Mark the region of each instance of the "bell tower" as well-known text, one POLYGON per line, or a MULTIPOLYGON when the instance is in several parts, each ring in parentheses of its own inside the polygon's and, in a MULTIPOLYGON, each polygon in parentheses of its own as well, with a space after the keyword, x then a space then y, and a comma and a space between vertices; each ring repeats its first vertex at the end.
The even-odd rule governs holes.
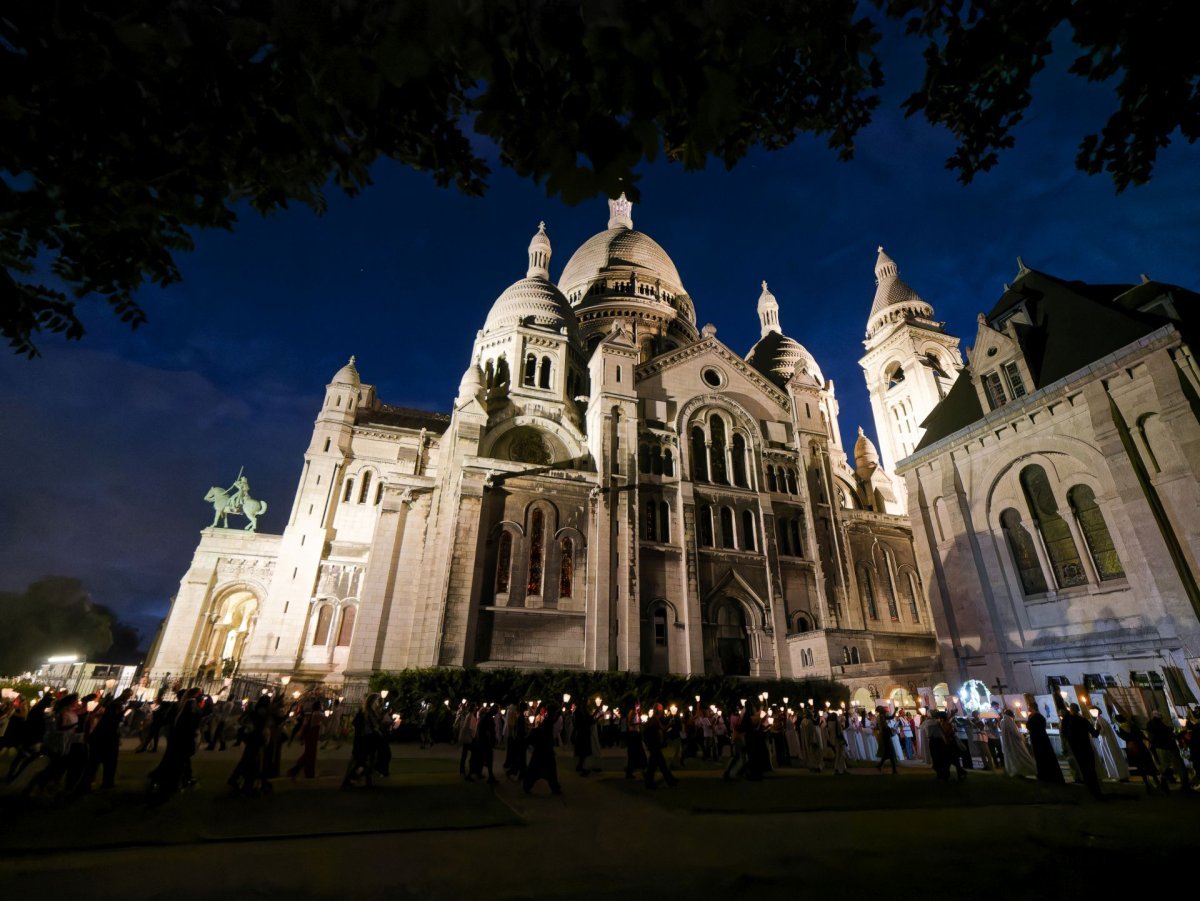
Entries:
POLYGON ((899 277, 897 264, 880 246, 875 266, 876 292, 868 319, 864 344, 866 351, 860 362, 869 392, 879 446, 880 462, 894 483, 898 500, 905 504, 904 483, 894 475, 896 463, 911 454, 923 436, 922 422, 947 393, 963 366, 958 339, 946 333, 941 322, 935 321, 933 308, 899 277))

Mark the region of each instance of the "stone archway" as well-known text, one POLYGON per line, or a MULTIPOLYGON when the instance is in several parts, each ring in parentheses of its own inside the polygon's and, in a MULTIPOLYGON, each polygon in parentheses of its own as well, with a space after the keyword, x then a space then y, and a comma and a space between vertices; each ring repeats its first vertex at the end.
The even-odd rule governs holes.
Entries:
POLYGON ((257 620, 260 604, 258 596, 253 590, 243 586, 225 592, 214 606, 207 638, 200 651, 197 669, 202 670, 211 677, 229 676, 236 670, 243 656, 257 620))
POLYGON ((725 597, 715 605, 713 617, 713 627, 716 655, 722 674, 750 676, 750 662, 751 650, 745 610, 742 604, 733 598, 725 597))

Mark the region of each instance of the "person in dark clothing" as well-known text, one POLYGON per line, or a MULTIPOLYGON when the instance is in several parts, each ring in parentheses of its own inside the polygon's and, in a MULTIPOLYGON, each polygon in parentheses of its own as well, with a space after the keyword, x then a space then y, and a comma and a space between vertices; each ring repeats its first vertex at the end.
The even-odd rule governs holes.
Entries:
POLYGON ((1121 714, 1116 714, 1115 719, 1118 734, 1125 743, 1125 749, 1127 760, 1132 770, 1142 777, 1147 791, 1150 792, 1152 786, 1166 789, 1160 781, 1157 766, 1145 735, 1132 717, 1127 719, 1121 714))
POLYGON ((648 754, 648 758, 645 773, 645 786, 650 789, 656 789, 656 772, 661 772, 667 785, 673 787, 679 783, 671 772, 662 753, 666 743, 666 729, 667 725, 663 705, 657 702, 654 706, 652 713, 643 730, 643 738, 648 754))
POLYGON ((1187 768, 1183 761, 1175 731, 1164 719, 1160 711, 1153 710, 1147 723, 1146 734, 1160 773, 1160 780, 1162 791, 1169 791, 1168 784, 1172 777, 1178 778, 1183 791, 1192 792, 1193 790, 1187 768))
POLYGON ((371 693, 364 701, 363 706, 354 717, 353 724, 354 735, 352 745, 351 757, 342 784, 343 789, 351 788, 358 779, 362 778, 369 789, 373 784, 373 774, 379 770, 379 762, 375 759, 381 748, 386 749, 386 742, 382 733, 382 697, 377 693, 371 693))
POLYGON ((1098 798, 1103 798, 1098 776, 1094 749, 1091 740, 1099 735, 1091 723, 1082 715, 1078 704, 1071 704, 1069 713, 1063 716, 1061 727, 1062 736, 1069 748, 1078 768, 1082 781, 1091 793, 1098 798))
POLYGON ((482 778, 482 773, 485 768, 488 774, 487 780, 489 784, 497 783, 494 773, 494 752, 496 741, 495 713, 490 706, 485 704, 480 708, 477 728, 471 750, 469 770, 466 776, 467 781, 472 781, 477 777, 482 778))
POLYGON ((151 791, 165 799, 182 787, 191 787, 197 784, 192 774, 192 760, 197 748, 196 738, 199 724, 199 714, 197 708, 197 699, 200 693, 198 687, 188 690, 177 704, 174 720, 169 724, 168 747, 161 762, 149 775, 151 791))
POLYGON ((165 700, 165 694, 160 694, 155 707, 151 714, 147 731, 135 753, 148 751, 152 753, 157 752, 160 733, 173 720, 176 703, 165 700))
POLYGON ((316 774, 317 753, 324 719, 320 700, 312 702, 310 711, 304 716, 300 725, 296 731, 302 742, 303 748, 302 753, 295 763, 288 771, 287 776, 294 780, 302 770, 306 779, 315 778, 316 774))
POLYGON ((54 697, 52 693, 47 692, 30 708, 21 728, 21 733, 14 743, 16 754, 5 780, 10 783, 16 780, 28 765, 44 753, 42 745, 46 730, 46 720, 50 713, 54 697))
POLYGON ((516 705, 515 712, 508 718, 506 733, 506 752, 504 767, 507 776, 511 779, 523 782, 526 769, 527 738, 529 730, 529 722, 527 714, 527 705, 523 702, 516 705))
POLYGON ((626 779, 634 779, 638 770, 643 770, 646 765, 646 757, 642 737, 642 727, 640 707, 631 696, 625 699, 625 712, 623 716, 623 735, 625 742, 627 754, 625 773, 626 779))
POLYGON ((90 788, 94 781, 97 771, 103 768, 101 789, 110 789, 114 787, 120 747, 120 727, 125 714, 128 702, 133 693, 132 689, 125 689, 118 698, 110 697, 103 702, 103 712, 88 739, 89 749, 88 771, 83 786, 90 788))
MULTIPOLYGON (((892 730, 887 711, 880 706, 876 712, 876 737, 879 756, 877 762, 877 768, 881 773, 885 762, 890 762, 892 774, 896 775, 898 771, 894 745, 892 741, 892 730)), ((955 752, 955 747, 951 747, 951 751, 955 752)))
POLYGON ((263 781, 263 756, 270 716, 270 698, 263 694, 255 705, 244 713, 239 723, 237 737, 243 748, 242 755, 228 781, 231 788, 236 792, 251 795, 260 788, 263 781))
POLYGON ((1047 722, 1045 717, 1034 705, 1026 723, 1032 752, 1037 766, 1037 780, 1061 784, 1065 782, 1057 757, 1047 732, 1047 722))
POLYGON ((756 708, 750 713, 745 735, 746 755, 746 766, 745 770, 746 778, 750 781, 761 781, 764 775, 772 771, 765 727, 765 714, 756 708))
POLYGON ((572 742, 574 755, 576 759, 576 772, 583 776, 590 775, 589 760, 597 751, 593 746, 593 718, 585 703, 577 703, 573 715, 572 742))
POLYGON ((557 776, 557 766, 554 748, 554 725, 559 715, 558 709, 552 706, 542 710, 540 721, 529 733, 527 743, 532 752, 526 770, 523 782, 523 789, 526 794, 530 794, 534 785, 540 780, 545 779, 554 795, 561 795, 562 791, 557 776))

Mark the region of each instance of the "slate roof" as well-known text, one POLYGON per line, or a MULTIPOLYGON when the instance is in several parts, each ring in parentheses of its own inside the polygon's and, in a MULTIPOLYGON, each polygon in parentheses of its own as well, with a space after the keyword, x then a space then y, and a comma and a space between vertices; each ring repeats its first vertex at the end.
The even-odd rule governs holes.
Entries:
MULTIPOLYGON (((1167 324, 1174 324, 1190 341, 1200 327, 1200 294, 1174 285, 1151 281, 1140 284, 1092 284, 1061 279, 1035 270, 1028 270, 1008 288, 985 318, 990 326, 1002 328, 1007 315, 1023 306, 1032 324, 1016 324, 1015 332, 1037 390, 1067 376, 1124 347, 1167 324), (1170 297, 1180 318, 1170 318, 1161 308, 1150 313, 1140 310, 1165 294, 1170 297)), ((920 450, 984 417, 968 367, 939 404, 922 423, 925 433, 916 450, 920 450)))
POLYGON ((381 425, 414 429, 425 428, 429 431, 441 434, 445 432, 450 422, 450 415, 411 408, 382 404, 372 409, 360 408, 356 417, 356 425, 381 425))

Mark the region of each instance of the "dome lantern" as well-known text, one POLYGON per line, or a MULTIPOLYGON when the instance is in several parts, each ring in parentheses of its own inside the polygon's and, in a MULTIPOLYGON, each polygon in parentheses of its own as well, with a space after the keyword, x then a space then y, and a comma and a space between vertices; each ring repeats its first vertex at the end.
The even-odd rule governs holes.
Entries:
POLYGON ((767 283, 764 279, 762 283, 762 292, 758 300, 757 310, 760 321, 761 330, 760 337, 764 337, 770 332, 782 333, 779 321, 779 305, 774 295, 769 291, 767 283))
POLYGON ((632 216, 632 201, 628 200, 624 192, 616 199, 608 199, 609 211, 608 229, 618 228, 633 229, 632 216))
POLYGON ((539 222, 537 233, 532 238, 528 248, 528 255, 529 263, 527 271, 527 278, 541 278, 549 280, 549 263, 552 252, 550 241, 546 232, 545 221, 539 222))

